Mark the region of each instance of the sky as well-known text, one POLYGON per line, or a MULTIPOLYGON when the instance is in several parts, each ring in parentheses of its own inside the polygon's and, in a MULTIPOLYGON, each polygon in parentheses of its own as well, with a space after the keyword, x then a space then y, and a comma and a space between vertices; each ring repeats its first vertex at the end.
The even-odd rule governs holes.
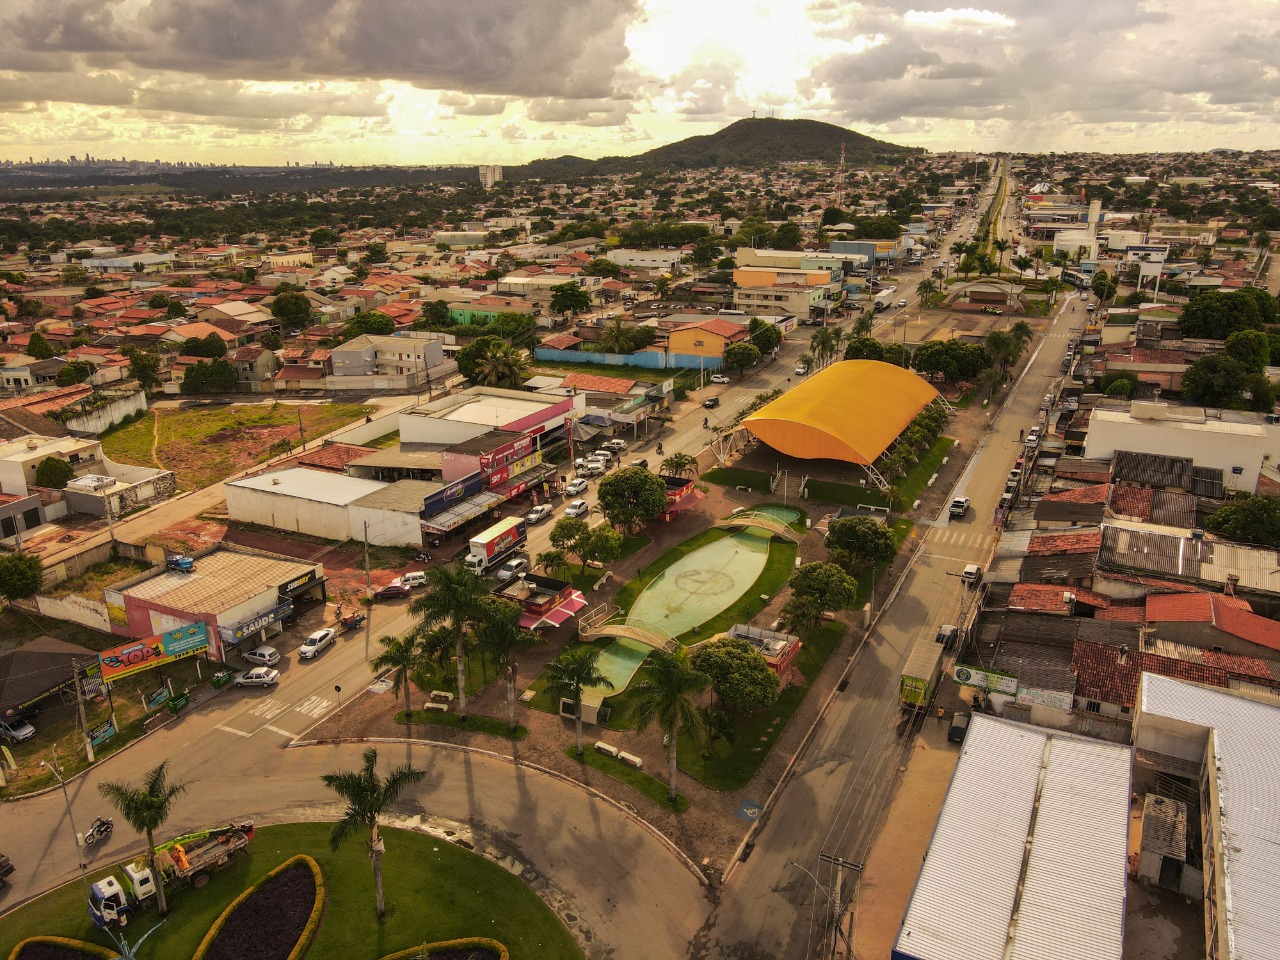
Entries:
POLYGON ((1280 32, 1280 0, 1007 0, 963 7, 936 0, 885 3, 839 0, 95 0, 0 0, 0 159, 83 156, 238 163, 513 164, 567 154, 589 157, 637 153, 756 115, 825 120, 890 142, 933 150, 1126 152, 1275 148, 1280 141, 1280 71, 1272 65, 1280 32))

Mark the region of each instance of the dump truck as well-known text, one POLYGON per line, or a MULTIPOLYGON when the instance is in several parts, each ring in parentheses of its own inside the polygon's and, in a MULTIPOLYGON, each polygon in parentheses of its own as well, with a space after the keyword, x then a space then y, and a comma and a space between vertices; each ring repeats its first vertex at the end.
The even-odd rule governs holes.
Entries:
POLYGON ((900 679, 900 705, 903 710, 917 711, 928 707, 937 688, 941 672, 943 653, 943 645, 936 642, 932 636, 926 635, 918 638, 910 652, 900 679))
POLYGON ((527 543, 527 527, 525 519, 521 517, 512 517, 501 521, 488 528, 470 540, 468 554, 463 562, 466 568, 478 574, 483 574, 500 565, 512 553, 527 543))

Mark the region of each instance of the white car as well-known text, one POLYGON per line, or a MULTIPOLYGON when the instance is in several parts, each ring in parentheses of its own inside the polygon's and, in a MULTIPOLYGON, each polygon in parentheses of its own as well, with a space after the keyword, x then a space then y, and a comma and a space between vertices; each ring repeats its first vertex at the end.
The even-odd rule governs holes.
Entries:
POLYGON ((325 628, 310 634, 298 649, 298 656, 303 659, 310 659, 316 657, 321 651, 334 642, 335 631, 329 628, 325 628))
POLYGON ((577 499, 572 502, 566 507, 565 516, 572 518, 579 518, 589 515, 590 507, 587 501, 582 499, 577 499))
POLYGON ((607 472, 607 467, 604 462, 592 459, 585 462, 583 466, 578 470, 580 476, 587 477, 600 476, 607 472))
POLYGON ((602 446, 613 451, 620 452, 626 450, 627 444, 625 440, 618 438, 607 440, 602 446))
POLYGON ((549 519, 553 513, 553 509, 551 505, 543 504, 532 508, 526 517, 526 522, 531 525, 535 525, 549 519))
POLYGON ((569 482, 565 489, 566 495, 571 496, 576 496, 586 491, 589 487, 588 481, 584 478, 580 477, 569 482))
POLYGON ((279 671, 266 666, 260 666, 236 675, 234 682, 235 687, 258 686, 267 687, 276 685, 279 678, 279 671))
POLYGON ((274 666, 280 659, 280 653, 274 648, 265 644, 244 652, 242 655, 245 660, 261 666, 274 666))
POLYGON ((716 384, 728 384, 732 382, 727 375, 717 373, 710 376, 710 382, 716 384))

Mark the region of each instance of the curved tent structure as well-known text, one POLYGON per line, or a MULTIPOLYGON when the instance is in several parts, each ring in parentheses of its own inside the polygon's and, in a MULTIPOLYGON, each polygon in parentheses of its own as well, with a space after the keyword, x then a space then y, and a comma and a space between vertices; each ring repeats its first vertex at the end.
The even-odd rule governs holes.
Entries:
POLYGON ((851 360, 832 364, 744 419, 743 424, 755 437, 781 453, 801 459, 835 459, 866 466, 874 463, 923 409, 939 396, 936 390, 914 372, 881 361, 851 360))

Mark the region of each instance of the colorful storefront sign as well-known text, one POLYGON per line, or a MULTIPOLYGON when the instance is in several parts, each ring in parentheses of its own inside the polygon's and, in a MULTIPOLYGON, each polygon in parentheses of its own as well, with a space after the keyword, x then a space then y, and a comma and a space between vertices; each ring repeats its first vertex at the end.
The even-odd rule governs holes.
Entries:
POLYGON ((205 622, 197 621, 149 638, 133 641, 104 651, 98 656, 102 680, 108 684, 128 676, 180 659, 197 654, 207 649, 209 645, 208 631, 205 622))

